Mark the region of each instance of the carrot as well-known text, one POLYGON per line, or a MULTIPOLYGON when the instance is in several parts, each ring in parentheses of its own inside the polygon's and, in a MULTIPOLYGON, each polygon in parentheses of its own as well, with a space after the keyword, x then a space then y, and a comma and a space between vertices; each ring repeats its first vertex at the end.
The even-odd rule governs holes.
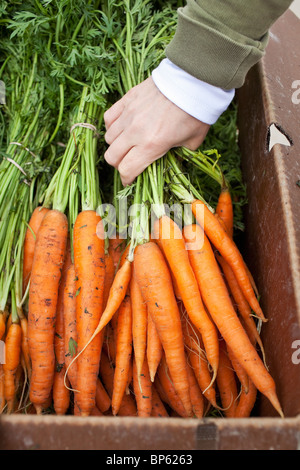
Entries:
POLYGON ((64 327, 64 360, 67 373, 67 377, 71 385, 72 389, 76 389, 77 369, 77 363, 73 363, 70 368, 69 366, 73 357, 76 353, 78 339, 77 335, 76 318, 76 292, 75 267, 72 263, 67 271, 65 285, 64 284, 63 303, 64 327))
POLYGON ((192 404, 193 414, 198 418, 202 418, 204 413, 204 401, 202 393, 197 380, 196 379, 194 372, 190 365, 188 361, 187 362, 188 379, 189 381, 190 395, 192 404))
POLYGON ((56 311, 59 285, 65 254, 68 230, 68 224, 67 217, 62 213, 56 210, 49 210, 43 219, 37 235, 34 258, 32 267, 29 293, 28 332, 29 348, 32 365, 32 373, 30 387, 30 399, 36 407, 37 413, 40 413, 43 405, 49 396, 52 388, 55 368, 54 339, 56 311))
POLYGON ((65 364, 65 355, 64 332, 64 292, 68 269, 72 263, 71 256, 71 249, 69 240, 68 239, 65 257, 58 294, 55 329, 54 343, 54 347, 56 362, 56 367, 54 376, 53 391, 53 403, 56 414, 63 415, 67 412, 70 402, 70 390, 65 386, 64 379, 66 369, 65 364))
MULTIPOLYGON (((184 417, 192 416, 192 412, 188 414, 180 398, 175 389, 171 374, 167 364, 165 354, 164 354, 161 361, 157 371, 158 375, 159 381, 163 390, 167 397, 167 401, 172 409, 177 412, 179 416, 184 417)), ((189 388, 189 383, 187 378, 187 383, 189 388)))
POLYGON ((218 202, 216 208, 216 212, 223 221, 225 225, 228 234, 232 239, 233 235, 233 219, 234 217, 232 201, 230 192, 227 186, 224 184, 219 195, 218 202))
POLYGON ((148 320, 147 325, 147 339, 146 354, 151 380, 153 383, 157 370, 158 366, 162 357, 163 349, 162 345, 157 329, 153 320, 149 312, 148 312, 147 316, 148 320))
MULTIPOLYGON (((219 197, 218 203, 217 205, 215 214, 219 221, 231 239, 233 237, 233 209, 232 202, 229 190, 226 186, 224 186, 219 197)), ((250 282, 254 291, 256 296, 258 297, 258 290, 251 273, 248 267, 244 261, 244 266, 250 282)))
POLYGON ((103 309, 103 301, 105 270, 105 252, 104 239, 98 236, 97 232, 102 223, 101 217, 94 210, 86 210, 79 213, 74 224, 74 239, 73 244, 76 281, 76 321, 78 336, 78 341, 77 370, 77 402, 82 416, 88 416, 95 405, 96 387, 102 344, 103 336, 100 335, 89 343, 88 347, 86 347, 88 340, 100 321, 103 309))
MULTIPOLYGON (((159 379, 158 374, 156 374, 154 382, 154 386, 162 402, 166 404, 167 406, 171 408, 170 400, 169 399, 159 379)), ((185 411, 184 412, 185 414, 185 411)))
MULTIPOLYGON (((204 234, 203 244, 201 243, 197 249, 189 250, 189 257, 203 297, 204 302, 208 309, 221 335, 232 351, 235 356, 259 390, 267 397, 281 416, 283 415, 276 391, 275 383, 249 339, 247 334, 237 316, 232 304, 218 264, 215 257, 208 238, 204 234)), ((184 227, 184 236, 188 242, 199 240, 199 236, 195 235, 196 230, 202 230, 200 226, 196 224, 184 227)))
POLYGON ((97 335, 101 332, 101 331, 107 324, 112 318, 119 308, 121 304, 124 299, 130 282, 131 276, 131 261, 126 260, 117 272, 110 290, 108 299, 106 307, 90 341, 97 335))
POLYGON ((23 255, 23 295, 25 292, 30 278, 33 260, 36 240, 36 236, 39 229, 41 223, 44 217, 49 210, 48 208, 37 206, 32 214, 29 222, 29 226, 26 231, 24 242, 23 255))
MULTIPOLYGON (((114 367, 113 365, 104 352, 101 356, 100 367, 100 374, 104 385, 111 399, 112 398, 114 382, 114 367)), ((118 413, 118 416, 137 416, 137 411, 136 404, 132 396, 133 395, 128 395, 124 394, 122 400, 118 413)))
POLYGON ((231 268, 221 255, 216 254, 216 258, 221 267, 225 277, 227 284, 239 313, 244 320, 256 341, 259 345, 264 357, 264 348, 254 320, 252 316, 252 312, 250 307, 242 292, 233 272, 231 268))
POLYGON ((104 285, 103 304, 103 308, 105 308, 106 307, 110 289, 112 285, 115 273, 115 269, 113 259, 109 253, 105 253, 105 274, 104 285))
POLYGON ((126 295, 119 309, 118 316, 117 338, 116 349, 116 354, 113 391, 112 400, 112 411, 115 416, 118 413, 122 399, 128 384, 128 377, 130 369, 130 364, 132 353, 132 319, 131 300, 129 295, 126 295))
POLYGON ((248 393, 249 387, 249 379, 248 375, 244 369, 234 355, 230 347, 229 348, 228 344, 226 348, 228 357, 232 365, 233 370, 234 370, 237 377, 238 378, 241 385, 241 390, 245 392, 246 393, 248 393))
POLYGON ((6 320, 6 329, 4 337, 5 339, 5 334, 6 336, 8 329, 9 331, 9 328, 12 323, 12 313, 11 313, 7 315, 6 320))
POLYGON ((110 409, 111 404, 111 400, 104 387, 101 381, 98 376, 97 380, 96 391, 96 405, 100 412, 103 413, 110 409))
POLYGON ((109 359, 112 363, 115 363, 115 358, 116 354, 115 349, 115 332, 110 323, 106 326, 103 345, 103 349, 106 353, 109 359))
POLYGON ((156 326, 166 357, 166 361, 174 382, 174 386, 189 416, 192 412, 188 386, 188 380, 185 361, 185 355, 183 337, 180 315, 173 288, 171 276, 163 255, 156 243, 150 242, 137 246, 134 257, 134 262, 136 277, 149 312, 156 326))
POLYGON ((242 390, 235 411, 234 417, 240 418, 243 417, 248 417, 250 416, 256 401, 257 395, 257 390, 255 386, 251 380, 249 382, 249 388, 247 393, 245 390, 242 390))
MULTIPOLYGON (((168 261, 165 256, 165 258, 166 262, 170 270, 170 274, 171 274, 174 291, 175 295, 178 300, 182 300, 179 288, 177 282, 176 278, 170 268, 168 261)), ((151 237, 149 241, 153 241, 156 242, 164 255, 163 246, 160 239, 151 237)), ((158 235, 157 233, 156 235, 158 235)))
POLYGON ((4 336, 6 328, 5 319, 4 315, 1 311, 0 314, 0 339, 1 341, 4 336))
POLYGON ((205 311, 198 285, 191 266, 181 230, 178 225, 167 216, 164 216, 154 222, 154 232, 159 239, 162 245, 163 251, 168 261, 170 268, 173 273, 177 283, 181 298, 188 314, 193 324, 197 327, 201 334, 206 352, 207 358, 213 370, 213 374, 212 383, 216 376, 218 365, 218 341, 217 332, 215 326, 205 311))
POLYGON ((23 315, 21 315, 20 318, 20 323, 22 331, 22 338, 21 345, 22 355, 23 355, 27 373, 29 381, 30 381, 31 377, 31 362, 29 350, 28 333, 28 322, 27 318, 23 315))
POLYGON ((135 361, 137 369, 138 376, 140 376, 143 366, 146 353, 147 337, 147 307, 144 301, 138 284, 135 275, 134 264, 132 267, 132 275, 130 283, 130 291, 132 314, 132 333, 134 352, 135 361))
POLYGON ((236 381, 236 377, 233 369, 232 364, 228 356, 226 349, 226 345, 223 340, 220 340, 220 362, 217 377, 217 384, 222 405, 223 410, 226 417, 233 417, 235 412, 237 402, 238 394, 237 386, 236 381))
POLYGON ((130 282, 131 276, 131 262, 127 258, 118 270, 113 281, 109 294, 106 306, 99 321, 98 325, 94 329, 93 333, 90 333, 90 337, 86 339, 85 343, 73 359, 69 366, 70 367, 74 361, 78 359, 83 352, 88 348, 95 338, 99 335, 99 337, 99 343, 101 347, 103 343, 104 333, 100 334, 104 328, 112 319, 118 310, 121 304, 124 299, 130 282))
POLYGON ((203 394, 207 400, 211 403, 213 407, 218 408, 216 397, 215 383, 211 384, 211 374, 208 368, 207 360, 203 358, 201 354, 197 353, 193 350, 187 350, 187 357, 191 367, 193 369, 196 379, 203 394))
POLYGON ((184 338, 185 347, 195 352, 200 355, 203 359, 207 363, 205 352, 202 339, 200 334, 198 330, 196 329, 187 316, 186 311, 182 307, 182 303, 180 301, 179 306, 181 313, 181 321, 184 338))
POLYGON ((12 323, 8 330, 5 341, 5 363, 3 364, 4 378, 4 387, 5 399, 7 403, 7 412, 9 413, 13 412, 16 395, 16 378, 17 370, 20 364, 21 354, 21 350, 22 332, 20 324, 16 323, 12 323))
POLYGON ((141 372, 138 372, 136 362, 134 357, 133 360, 133 386, 137 407, 138 417, 150 417, 152 412, 152 385, 149 372, 148 364, 146 358, 144 361, 141 372))
POLYGON ((91 410, 90 415, 91 416, 103 416, 103 414, 100 409, 96 406, 91 410))
POLYGON ((125 391, 126 394, 130 394, 131 393, 131 389, 133 380, 133 359, 132 354, 129 363, 129 367, 127 381, 125 391))
POLYGON ((108 251, 113 261, 115 269, 117 269, 120 259, 126 247, 126 239, 121 238, 119 234, 118 235, 117 233, 115 238, 110 238, 109 241, 109 246, 108 251))
POLYGON ((152 386, 152 405, 151 416, 156 417, 167 417, 169 416, 167 411, 157 391, 156 387, 153 383, 152 386))
POLYGON ((23 354, 21 349, 20 361, 16 371, 15 380, 15 397, 16 395, 15 411, 16 413, 22 411, 23 407, 24 390, 26 382, 27 382, 27 374, 26 367, 23 354))
POLYGON ((203 202, 199 200, 195 200, 192 204, 192 211, 199 225, 200 225, 211 242, 231 267, 242 290, 251 308, 262 321, 267 321, 264 315, 257 299, 247 272, 244 261, 240 252, 234 242, 226 232, 219 221, 203 202))

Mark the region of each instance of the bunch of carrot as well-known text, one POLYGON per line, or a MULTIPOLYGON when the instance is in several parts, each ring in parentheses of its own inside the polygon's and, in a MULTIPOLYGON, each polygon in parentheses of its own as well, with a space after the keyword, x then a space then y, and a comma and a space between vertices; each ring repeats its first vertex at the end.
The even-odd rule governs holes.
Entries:
MULTIPOLYGON (((68 242, 68 225, 65 216, 57 210, 36 209, 30 221, 30 227, 37 237, 29 230, 25 242, 24 289, 30 273, 28 332, 29 358, 33 368, 30 378, 30 400, 37 414, 52 407, 56 414, 138 416, 142 417, 161 416, 202 417, 214 410, 229 417, 249 417, 255 403, 258 390, 268 398, 281 416, 282 412, 276 393, 274 382, 256 349, 256 345, 262 345, 252 311, 260 320, 265 321, 255 295, 253 281, 232 239, 233 213, 230 192, 225 188, 221 191, 215 215, 199 200, 194 200, 191 206, 197 221, 181 228, 166 213, 156 219, 150 239, 128 244, 120 238, 110 239, 106 251, 101 217, 94 211, 84 211, 78 214, 74 228, 74 262, 68 242), (204 210, 204 223, 195 210, 200 205, 204 210)), ((13 377, 17 380, 18 362, 15 358, 4 365, 4 384, 13 377)), ((7 355, 14 357, 20 352, 21 328, 14 332, 16 348, 13 355, 9 346, 12 329, 7 329, 7 355)))
MULTIPOLYGON (((132 217, 130 234, 122 235, 122 221, 117 221, 118 236, 109 237, 101 204, 103 196, 99 170, 99 140, 104 109, 104 95, 67 74, 66 78, 80 88, 80 98, 73 101, 72 124, 63 153, 53 167, 50 180, 45 187, 36 177, 36 186, 22 187, 24 207, 1 216, 14 236, 12 243, 8 234, 0 256, 1 277, 0 340, 5 342, 6 363, 0 365, 0 412, 52 413, 82 416, 195 417, 211 416, 242 417, 251 416, 259 392, 266 396, 279 414, 283 416, 274 381, 267 368, 259 328, 266 320, 260 306, 255 283, 233 239, 233 223, 234 211, 229 187, 218 165, 205 154, 179 149, 172 151, 147 168, 130 188, 121 189, 119 174, 114 172, 113 200, 116 208, 128 193, 129 201, 140 205, 140 211, 132 217), (207 204, 191 171, 189 180, 180 162, 182 158, 190 169, 197 168, 220 188, 214 209, 207 204), (177 215, 171 216, 165 208, 174 202, 182 209, 188 205, 189 213, 182 225, 177 215), (152 216, 150 206, 154 207, 155 223, 149 227, 152 216), (11 269, 12 255, 15 262, 11 269)), ((115 94, 123 94, 146 77, 162 56, 163 46, 170 38, 166 30, 173 30, 175 20, 165 21, 170 12, 152 14, 151 1, 141 2, 143 10, 130 0, 112 7, 109 1, 103 10, 101 20, 95 14, 88 25, 93 33, 98 25, 102 42, 108 45, 114 67, 105 70, 115 94)), ((60 63, 63 50, 59 41, 69 30, 68 22, 60 21, 55 27, 56 48, 48 39, 47 46, 57 60, 50 60, 51 65, 60 63)), ((50 138, 50 144, 61 126, 69 127, 69 116, 64 116, 64 94, 68 88, 61 85, 60 113, 50 138)), ((90 17, 86 14, 72 33, 72 48, 75 43, 90 17)), ((16 192, 12 185, 9 194, 2 190, 3 199, 16 192)), ((17 167, 6 164, 6 168, 18 174, 17 167)), ((44 17, 51 5, 43 7, 41 12, 44 17)), ((25 164, 29 149, 22 149, 25 164)), ((105 82, 105 72, 97 70, 105 82)))

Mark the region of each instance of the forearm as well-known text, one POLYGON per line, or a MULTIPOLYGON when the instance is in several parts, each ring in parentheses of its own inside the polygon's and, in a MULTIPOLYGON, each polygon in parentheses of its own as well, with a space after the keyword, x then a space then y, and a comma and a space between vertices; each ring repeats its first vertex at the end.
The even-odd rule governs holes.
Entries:
POLYGON ((174 38, 166 49, 166 55, 174 64, 198 79, 210 84, 227 90, 240 87, 244 82, 246 74, 251 67, 263 57, 268 40, 268 32, 271 26, 284 12, 292 2, 288 0, 252 0, 248 2, 244 0, 227 0, 222 2, 218 0, 187 0, 186 6, 178 10, 178 24, 174 38))

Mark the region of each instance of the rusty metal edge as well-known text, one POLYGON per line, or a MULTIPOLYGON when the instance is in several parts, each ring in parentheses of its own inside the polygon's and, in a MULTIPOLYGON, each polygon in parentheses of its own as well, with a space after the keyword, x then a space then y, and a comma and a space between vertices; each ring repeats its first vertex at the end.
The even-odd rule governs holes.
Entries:
POLYGON ((107 451, 136 450, 180 450, 184 451, 205 450, 300 450, 300 418, 264 418, 226 419, 204 418, 199 420, 175 418, 170 419, 162 418, 139 419, 130 417, 96 417, 84 418, 72 416, 47 416, 16 415, 12 416, 2 416, 0 420, 0 450, 103 450, 107 451))

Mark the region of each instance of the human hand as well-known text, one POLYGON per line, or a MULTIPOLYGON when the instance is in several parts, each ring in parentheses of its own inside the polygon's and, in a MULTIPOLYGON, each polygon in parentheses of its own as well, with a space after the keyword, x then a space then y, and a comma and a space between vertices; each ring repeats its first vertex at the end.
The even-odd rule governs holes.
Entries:
POLYGON ((106 128, 105 139, 109 146, 104 156, 107 163, 118 169, 123 185, 128 185, 152 163, 174 147, 184 146, 191 150, 196 150, 202 143, 206 136, 210 126, 198 120, 175 105, 161 93, 154 83, 151 77, 134 87, 104 113, 104 120, 106 128))

